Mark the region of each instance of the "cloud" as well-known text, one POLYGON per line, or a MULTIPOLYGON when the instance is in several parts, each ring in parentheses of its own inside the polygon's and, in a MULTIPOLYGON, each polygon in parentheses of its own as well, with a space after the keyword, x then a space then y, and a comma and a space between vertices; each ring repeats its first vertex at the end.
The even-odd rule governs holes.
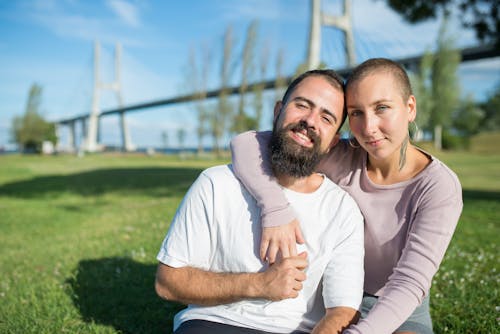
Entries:
POLYGON ((136 28, 142 25, 139 18, 138 8, 131 4, 123 0, 107 0, 107 4, 120 19, 130 26, 136 28))
POLYGON ((247 0, 245 1, 219 1, 219 5, 221 8, 221 12, 225 19, 242 21, 255 19, 262 20, 298 20, 302 21, 305 18, 295 13, 301 13, 307 8, 307 4, 304 4, 303 1, 287 1, 285 6, 278 1, 258 0, 247 0))
POLYGON ((27 16, 28 21, 44 27, 59 37, 74 38, 86 41, 90 41, 99 40, 105 43, 115 43, 118 39, 123 45, 138 47, 144 47, 145 43, 143 39, 134 37, 135 30, 142 27, 139 17, 137 8, 126 2, 119 0, 110 0, 106 3, 113 11, 117 17, 111 16, 106 16, 98 12, 91 2, 79 2, 65 1, 37 1, 23 6, 21 16, 27 16))

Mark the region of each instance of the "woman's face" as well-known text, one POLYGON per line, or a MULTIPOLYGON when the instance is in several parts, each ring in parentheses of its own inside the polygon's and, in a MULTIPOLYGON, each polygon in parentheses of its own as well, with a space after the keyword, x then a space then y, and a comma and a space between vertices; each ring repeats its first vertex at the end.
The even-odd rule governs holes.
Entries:
POLYGON ((414 120, 416 113, 416 104, 415 99, 412 95, 406 102, 403 98, 402 91, 392 73, 385 71, 375 71, 351 85, 346 93, 347 109, 351 131, 359 143, 369 154, 371 158, 383 162, 389 162, 395 159, 399 159, 401 144, 408 138, 408 123, 414 120))

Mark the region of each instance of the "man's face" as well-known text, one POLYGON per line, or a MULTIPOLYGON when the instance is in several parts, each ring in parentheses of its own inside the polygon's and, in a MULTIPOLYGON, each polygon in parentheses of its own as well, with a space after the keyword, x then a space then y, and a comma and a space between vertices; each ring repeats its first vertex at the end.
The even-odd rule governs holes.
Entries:
POLYGON ((338 141, 337 133, 342 117, 344 98, 342 91, 334 87, 327 80, 320 76, 310 76, 299 83, 290 95, 286 104, 277 103, 275 109, 275 124, 271 144, 271 161, 275 173, 299 177, 304 177, 311 174, 322 156, 338 141))

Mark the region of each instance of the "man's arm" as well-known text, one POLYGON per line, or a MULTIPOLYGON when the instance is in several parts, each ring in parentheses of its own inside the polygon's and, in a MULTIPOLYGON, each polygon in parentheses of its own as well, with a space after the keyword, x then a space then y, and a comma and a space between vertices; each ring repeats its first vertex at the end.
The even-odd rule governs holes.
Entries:
POLYGON ((270 266, 265 272, 257 273, 217 273, 191 267, 185 267, 175 268, 159 262, 155 285, 156 292, 161 298, 188 304, 194 304, 208 306, 231 303, 245 299, 267 299, 273 301, 297 297, 299 292, 302 288, 302 283, 306 278, 304 270, 307 265, 306 253, 302 253, 298 256, 284 259, 270 266))
POLYGON ((312 334, 329 334, 340 333, 350 325, 357 322, 359 318, 359 312, 352 308, 348 307, 336 307, 332 308, 328 308, 324 317, 318 323, 313 330, 312 334))

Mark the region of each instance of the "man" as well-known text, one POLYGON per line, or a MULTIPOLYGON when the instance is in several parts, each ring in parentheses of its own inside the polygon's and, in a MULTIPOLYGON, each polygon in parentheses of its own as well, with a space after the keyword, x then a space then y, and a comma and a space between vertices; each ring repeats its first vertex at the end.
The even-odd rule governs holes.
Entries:
POLYGON ((231 165, 209 168, 203 172, 188 191, 176 214, 158 255, 159 263, 155 285, 158 295, 163 298, 189 304, 188 308, 177 314, 174 323, 175 334, 200 333, 337 333, 357 319, 357 309, 361 303, 363 283, 363 219, 355 203, 346 193, 322 175, 312 172, 323 155, 338 142, 338 131, 345 117, 342 81, 335 72, 328 70, 315 70, 304 73, 292 82, 281 101, 276 103, 274 128, 270 148, 272 167, 278 181, 284 188, 289 201, 299 215, 305 242, 302 253, 297 256, 280 259, 271 265, 263 264, 259 258, 260 228, 260 213, 255 201, 235 177, 231 165))

